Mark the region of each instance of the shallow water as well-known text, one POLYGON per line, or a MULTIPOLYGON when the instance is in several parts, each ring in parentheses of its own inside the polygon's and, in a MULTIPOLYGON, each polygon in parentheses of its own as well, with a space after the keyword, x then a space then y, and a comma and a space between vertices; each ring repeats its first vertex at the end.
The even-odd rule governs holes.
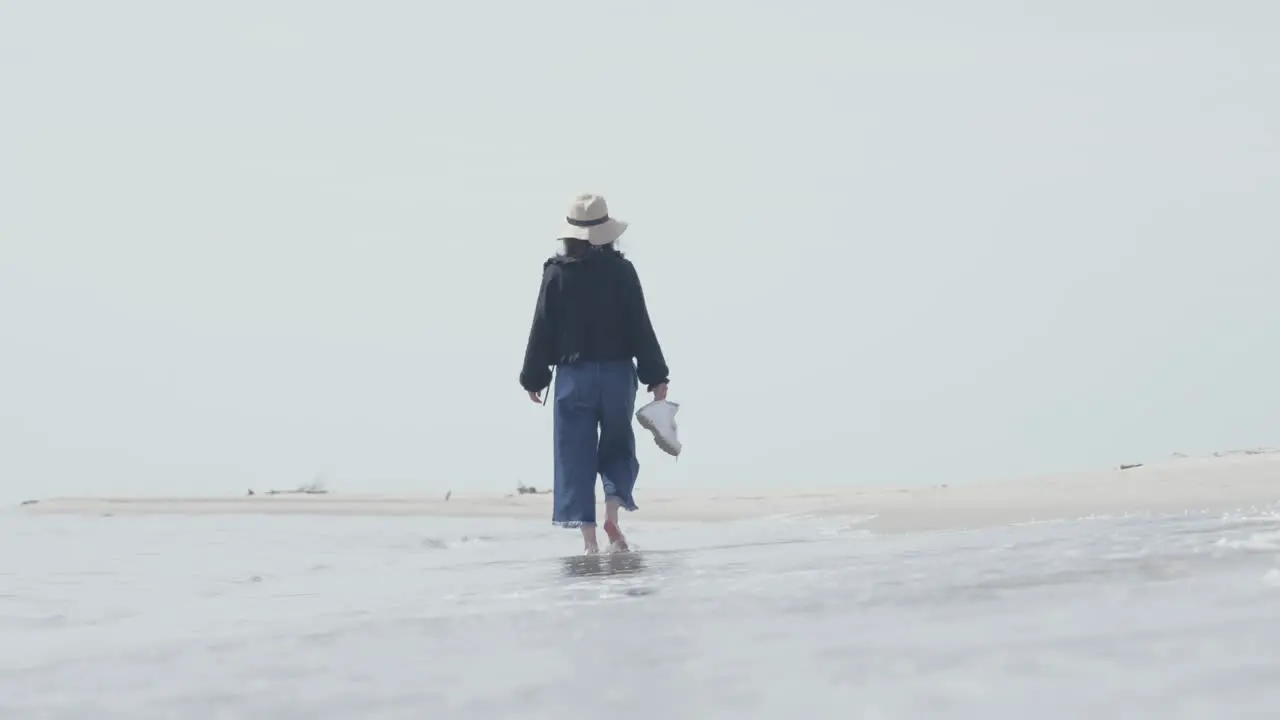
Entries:
POLYGON ((1234 515, 1104 518, 955 532, 875 537, 852 519, 781 518, 725 524, 630 523, 634 554, 594 558, 571 556, 578 534, 532 521, 418 518, 0 516, 0 718, 160 719, 555 718, 585 714, 621 718, 777 718, 800 712, 811 718, 1274 718, 1280 715, 1280 516, 1274 507, 1234 515))

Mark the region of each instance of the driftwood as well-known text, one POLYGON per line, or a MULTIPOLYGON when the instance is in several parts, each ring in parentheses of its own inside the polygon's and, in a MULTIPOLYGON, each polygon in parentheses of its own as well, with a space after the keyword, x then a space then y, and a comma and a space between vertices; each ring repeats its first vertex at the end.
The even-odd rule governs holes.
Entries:
POLYGON ((1119 467, 1120 470, 1126 470, 1143 466, 1143 463, 1135 463, 1133 464, 1121 464, 1119 467))
MULTIPOLYGON (((288 490, 271 489, 262 494, 269 495, 267 496, 300 494, 315 495, 328 494, 321 480, 318 479, 310 483, 304 484, 296 488, 288 490)), ((247 496, 255 496, 256 494, 253 489, 248 489, 247 496)))

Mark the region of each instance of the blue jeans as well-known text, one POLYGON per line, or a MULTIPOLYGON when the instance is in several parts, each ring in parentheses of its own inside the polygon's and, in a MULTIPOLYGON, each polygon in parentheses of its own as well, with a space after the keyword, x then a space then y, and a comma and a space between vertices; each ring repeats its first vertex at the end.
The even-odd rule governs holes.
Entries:
POLYGON ((596 524, 595 483, 597 474, 601 475, 606 499, 616 498, 621 507, 629 511, 637 510, 632 493, 639 472, 634 431, 632 426, 638 383, 635 367, 630 361, 610 362, 576 362, 557 366, 554 391, 554 499, 553 522, 566 528, 596 524))

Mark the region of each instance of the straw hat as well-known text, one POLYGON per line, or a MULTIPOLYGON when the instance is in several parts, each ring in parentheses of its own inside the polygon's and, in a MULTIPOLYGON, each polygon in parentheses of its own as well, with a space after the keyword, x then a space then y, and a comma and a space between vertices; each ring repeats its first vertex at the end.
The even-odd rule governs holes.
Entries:
POLYGON ((611 217, 604 197, 584 192, 575 197, 567 210, 564 227, 559 238, 573 238, 587 241, 594 246, 607 245, 617 240, 628 227, 628 223, 611 217))

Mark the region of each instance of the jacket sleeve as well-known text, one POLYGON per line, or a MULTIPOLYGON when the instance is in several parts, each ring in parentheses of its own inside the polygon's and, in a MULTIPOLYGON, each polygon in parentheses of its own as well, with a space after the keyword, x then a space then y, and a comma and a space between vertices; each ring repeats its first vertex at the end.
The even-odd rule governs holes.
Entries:
POLYGON ((669 371, 659 342, 651 322, 641 283, 633 265, 627 261, 627 280, 630 287, 630 332, 631 344, 637 364, 637 374, 640 381, 650 390, 659 385, 669 383, 669 371))
POLYGON ((556 285, 556 268, 551 265, 545 266, 528 339, 522 368, 519 378, 520 384, 526 391, 537 392, 548 388, 552 378, 551 367, 554 363, 552 356, 554 345, 553 319, 549 310, 556 285))

